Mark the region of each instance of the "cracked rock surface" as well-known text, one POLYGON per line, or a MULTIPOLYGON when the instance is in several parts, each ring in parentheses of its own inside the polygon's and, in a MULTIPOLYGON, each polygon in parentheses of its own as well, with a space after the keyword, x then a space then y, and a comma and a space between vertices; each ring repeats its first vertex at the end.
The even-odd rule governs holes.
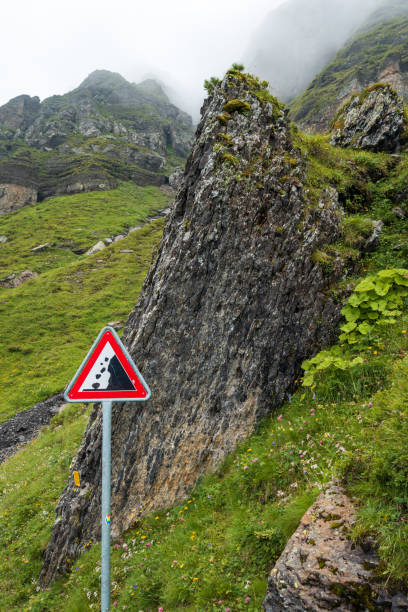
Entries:
POLYGON ((378 84, 366 89, 360 95, 356 96, 341 110, 334 123, 332 134, 331 144, 346 147, 393 153, 399 152, 404 129, 403 99, 388 85, 378 84))
POLYGON ((386 610, 394 612, 401 612, 408 609, 408 601, 402 593, 390 594, 386 593, 373 575, 373 571, 379 566, 379 559, 370 541, 363 543, 363 547, 352 543, 348 535, 356 517, 356 509, 339 482, 333 481, 304 515, 298 528, 287 544, 284 551, 271 572, 268 583, 268 589, 263 608, 267 612, 287 611, 294 612, 317 612, 329 610, 344 611, 386 610))

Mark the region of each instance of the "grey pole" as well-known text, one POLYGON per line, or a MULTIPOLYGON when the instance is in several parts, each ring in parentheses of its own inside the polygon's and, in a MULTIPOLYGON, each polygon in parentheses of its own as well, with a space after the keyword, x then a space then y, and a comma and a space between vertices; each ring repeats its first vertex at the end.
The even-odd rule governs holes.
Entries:
POLYGON ((111 426, 112 402, 108 401, 102 401, 103 424, 102 447, 102 491, 101 514, 101 608, 101 612, 109 612, 110 608, 110 508, 111 486, 111 426))

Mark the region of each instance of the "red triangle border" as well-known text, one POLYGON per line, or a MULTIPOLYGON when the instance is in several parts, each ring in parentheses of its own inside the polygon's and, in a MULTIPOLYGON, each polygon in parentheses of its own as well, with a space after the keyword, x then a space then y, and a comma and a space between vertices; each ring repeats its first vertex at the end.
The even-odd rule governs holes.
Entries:
POLYGON ((119 401, 140 401, 147 400, 150 396, 150 390, 113 328, 105 327, 100 333, 94 345, 91 349, 65 392, 65 399, 69 402, 78 402, 119 401), (97 391, 78 391, 97 360, 108 341, 121 364, 135 388, 134 390, 110 391, 105 390, 97 391))

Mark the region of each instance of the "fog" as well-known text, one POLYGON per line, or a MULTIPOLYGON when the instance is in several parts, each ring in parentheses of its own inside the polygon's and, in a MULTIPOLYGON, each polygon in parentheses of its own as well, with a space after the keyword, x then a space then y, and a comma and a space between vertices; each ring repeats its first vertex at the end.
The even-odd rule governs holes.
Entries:
POLYGON ((251 71, 268 80, 272 89, 282 100, 287 101, 301 93, 313 79, 333 58, 338 49, 343 45, 356 28, 358 28, 371 12, 384 3, 384 0, 324 0, 289 0, 281 6, 268 14, 264 22, 254 36, 250 48, 245 55, 246 64, 251 71))
POLYGON ((255 30, 259 27, 270 9, 280 4, 283 0, 253 0, 249 3, 241 3, 234 0, 208 0, 204 3, 187 0, 154 0, 149 2, 137 0, 71 0, 67 2, 21 0, 17 2, 3 0, 1 13, 2 29, 0 40, 0 105, 19 94, 37 95, 42 99, 50 95, 64 93, 76 87, 94 69, 105 69, 118 72, 131 81, 137 82, 147 76, 157 76, 168 84, 177 94, 177 101, 196 118, 205 93, 203 86, 204 79, 213 74, 222 74, 234 62, 240 60, 255 30))
POLYGON ((234 0, 207 0, 206 4, 183 0, 143 2, 136 0, 71 0, 68 4, 49 0, 12 2, 5 0, 2 6, 2 34, 0 40, 0 105, 19 94, 38 95, 41 99, 54 94, 62 94, 76 87, 94 69, 106 69, 118 72, 131 81, 137 82, 149 76, 157 77, 167 85, 173 100, 197 120, 204 94, 203 81, 211 75, 221 76, 232 63, 243 60, 252 71, 271 81, 278 94, 286 99, 307 85, 316 72, 320 70, 351 31, 378 2, 372 0, 314 0, 254 0, 250 3, 241 3, 234 0))

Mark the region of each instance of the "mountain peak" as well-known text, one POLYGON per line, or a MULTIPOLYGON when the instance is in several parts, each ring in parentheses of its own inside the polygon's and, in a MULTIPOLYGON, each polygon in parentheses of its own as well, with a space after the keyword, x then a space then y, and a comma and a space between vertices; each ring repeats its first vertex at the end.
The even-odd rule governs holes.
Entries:
POLYGON ((107 70, 101 69, 97 69, 90 73, 79 86, 79 88, 95 87, 99 87, 101 86, 115 88, 119 86, 124 86, 129 85, 128 81, 122 76, 118 73, 107 70))

